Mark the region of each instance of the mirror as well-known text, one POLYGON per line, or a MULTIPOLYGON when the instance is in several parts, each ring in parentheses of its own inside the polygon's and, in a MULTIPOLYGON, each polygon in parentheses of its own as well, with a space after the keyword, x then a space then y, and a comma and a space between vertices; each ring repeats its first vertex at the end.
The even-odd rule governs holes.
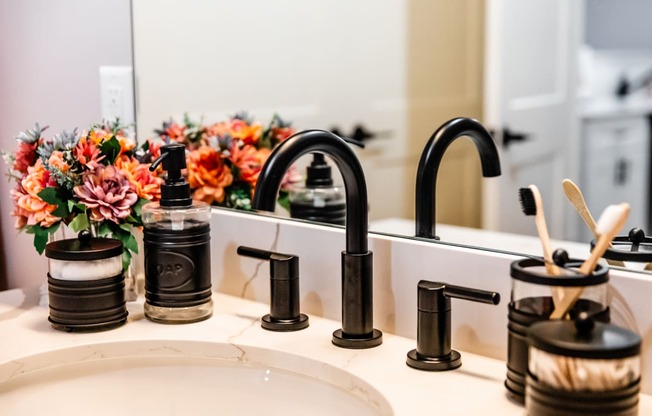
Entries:
MULTIPOLYGON (((152 137, 152 131, 171 118, 181 122, 185 113, 197 120, 218 121, 242 109, 264 122, 277 112, 299 130, 308 128, 335 129, 349 136, 358 125, 375 136, 367 142, 367 149, 357 151, 368 178, 371 230, 409 236, 414 234, 414 179, 420 154, 433 131, 448 119, 462 115, 476 118, 495 131, 504 170, 500 179, 482 179, 477 154, 469 140, 457 140, 447 152, 437 180, 439 235, 446 241, 522 253, 541 254, 537 240, 524 240, 516 234, 536 235, 533 218, 521 214, 517 189, 532 183, 540 184, 551 237, 578 242, 590 241, 590 233, 562 193, 561 178, 570 177, 581 186, 594 217, 609 203, 629 201, 633 207, 629 225, 649 229, 649 158, 651 98, 647 91, 652 67, 652 30, 644 18, 652 13, 652 4, 646 0, 533 1, 523 4, 517 0, 500 2, 396 0, 382 3, 374 0, 314 2, 272 1, 132 0, 138 137, 152 137), (548 108, 545 116, 532 110, 538 106, 548 108), (619 98, 614 93, 619 87, 629 93, 619 98), (498 58, 516 56, 507 65, 498 58), (485 224, 483 233, 471 230, 485 224), (544 46, 535 48, 529 37, 544 46), (512 74, 498 73, 507 67, 512 74)), ((587 243, 579 243, 570 251, 584 257, 587 243)))

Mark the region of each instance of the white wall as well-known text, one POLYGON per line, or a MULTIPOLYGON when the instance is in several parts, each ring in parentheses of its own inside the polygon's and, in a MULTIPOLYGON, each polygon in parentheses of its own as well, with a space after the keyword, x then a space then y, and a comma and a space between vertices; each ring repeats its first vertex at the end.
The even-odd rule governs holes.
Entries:
MULTIPOLYGON (((0 149, 13 151, 15 147, 14 137, 19 131, 32 127, 35 122, 50 125, 47 135, 63 129, 85 128, 93 122, 101 120, 98 66, 104 65, 132 65, 131 45, 130 0, 0 0, 0 149)), ((13 226, 12 203, 9 192, 13 185, 2 179, 0 183, 0 218, 8 287, 18 287, 45 281, 47 269, 45 258, 39 258, 32 246, 31 236, 17 233, 13 226)))

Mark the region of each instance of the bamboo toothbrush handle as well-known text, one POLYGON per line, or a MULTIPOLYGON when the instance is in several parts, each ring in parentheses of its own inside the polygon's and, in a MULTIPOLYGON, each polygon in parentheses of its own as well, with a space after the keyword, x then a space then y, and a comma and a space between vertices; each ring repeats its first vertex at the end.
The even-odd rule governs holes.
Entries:
MULTIPOLYGON (((582 193, 579 187, 570 179, 564 179, 562 182, 564 193, 569 201, 574 207, 587 226, 597 242, 599 238, 599 234, 597 231, 597 225, 589 210, 582 193)), ((610 266, 625 267, 624 262, 617 260, 613 260, 605 259, 610 266)))
MULTIPOLYGON (((612 227, 601 234, 593 249, 589 258, 584 261, 579 269, 580 273, 587 276, 593 272, 599 260, 607 249, 609 248, 613 239, 622 228, 626 222, 630 209, 628 204, 621 204, 621 212, 618 213, 618 217, 613 219, 613 223, 612 227)), ((555 309, 549 319, 562 319, 568 312, 579 298, 583 292, 583 288, 570 288, 566 289, 559 305, 555 305, 555 309)))

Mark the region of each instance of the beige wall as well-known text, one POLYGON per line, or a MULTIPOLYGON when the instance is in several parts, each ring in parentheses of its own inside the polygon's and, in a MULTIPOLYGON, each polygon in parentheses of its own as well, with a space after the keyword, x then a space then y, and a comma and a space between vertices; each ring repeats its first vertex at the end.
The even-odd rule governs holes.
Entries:
MULTIPOLYGON (((409 105, 408 120, 408 134, 412 158, 410 171, 407 176, 406 185, 413 193, 419 155, 431 135, 441 124, 454 117, 465 116, 481 119, 482 113, 483 47, 484 39, 484 2, 480 0, 466 0, 456 1, 440 0, 432 1, 412 0, 409 7, 409 39, 407 92, 409 105)), ((440 167, 437 184, 437 221, 443 223, 480 227, 481 215, 481 172, 479 158, 470 139, 464 138, 453 143, 447 152, 440 167)), ((412 194, 409 215, 414 217, 414 198, 412 194)))

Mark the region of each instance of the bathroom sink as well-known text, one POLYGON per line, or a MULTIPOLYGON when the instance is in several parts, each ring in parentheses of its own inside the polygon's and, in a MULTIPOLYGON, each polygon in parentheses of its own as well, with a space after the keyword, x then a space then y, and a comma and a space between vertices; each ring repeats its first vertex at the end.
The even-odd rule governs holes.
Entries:
POLYGON ((62 415, 199 415, 208 414, 323 415, 344 414, 367 415, 393 415, 389 404, 378 391, 354 375, 328 364, 275 350, 222 343, 162 340, 158 341, 131 341, 94 344, 56 350, 19 359, 0 365, 0 415, 31 415, 35 414, 62 415))

